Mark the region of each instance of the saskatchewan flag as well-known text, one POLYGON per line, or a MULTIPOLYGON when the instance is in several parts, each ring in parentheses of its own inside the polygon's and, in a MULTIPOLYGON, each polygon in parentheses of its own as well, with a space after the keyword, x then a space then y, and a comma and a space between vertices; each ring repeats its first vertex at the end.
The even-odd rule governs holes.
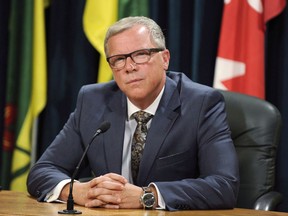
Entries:
POLYGON ((5 189, 21 191, 26 191, 26 179, 29 171, 31 160, 32 140, 33 138, 32 133, 35 121, 40 113, 43 109, 46 103, 46 53, 44 19, 44 14, 45 0, 12 0, 11 5, 8 53, 8 66, 5 113, 4 140, 4 146, 7 151, 3 155, 3 160, 1 165, 3 171, 1 181, 5 189))
POLYGON ((132 16, 139 15, 148 16, 149 0, 90 0, 86 0, 86 3, 83 18, 83 23, 84 31, 89 41, 100 54, 100 60, 98 74, 98 82, 104 82, 108 81, 112 79, 112 73, 106 60, 104 49, 104 38, 107 30, 109 26, 119 19, 128 16, 132 16))

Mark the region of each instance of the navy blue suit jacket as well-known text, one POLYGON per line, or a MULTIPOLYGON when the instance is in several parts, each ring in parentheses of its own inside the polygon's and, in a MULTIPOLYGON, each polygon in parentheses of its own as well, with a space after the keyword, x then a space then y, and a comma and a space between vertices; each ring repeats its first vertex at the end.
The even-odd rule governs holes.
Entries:
MULTIPOLYGON (((238 163, 226 118, 224 99, 220 93, 212 88, 195 83, 186 77, 183 73, 167 72, 167 78, 165 90, 148 132, 146 143, 139 171, 137 185, 146 186, 152 182, 156 184, 162 194, 168 210, 187 209, 208 209, 233 208, 236 202, 239 184, 238 163)), ((40 201, 62 180, 70 177, 81 157, 83 151, 98 127, 105 120, 111 123, 110 129, 96 138, 89 149, 86 160, 81 169, 90 168, 96 176, 112 172, 121 174, 122 153, 127 107, 126 97, 120 90, 115 82, 111 81, 107 83, 83 86, 79 93, 76 108, 62 130, 31 170, 27 181, 28 191, 40 201)))

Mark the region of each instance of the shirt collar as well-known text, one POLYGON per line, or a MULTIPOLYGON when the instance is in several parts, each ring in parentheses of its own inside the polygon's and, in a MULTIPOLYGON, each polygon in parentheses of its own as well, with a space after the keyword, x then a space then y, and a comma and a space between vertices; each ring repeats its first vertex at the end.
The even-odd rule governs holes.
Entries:
MULTIPOLYGON (((165 85, 164 85, 161 91, 157 97, 149 107, 148 107, 144 110, 142 110, 153 115, 155 115, 157 109, 163 94, 164 93, 165 85)), ((140 110, 142 109, 140 109, 131 102, 127 96, 127 112, 128 112, 127 114, 129 118, 130 119, 131 119, 131 115, 136 112, 140 110)))

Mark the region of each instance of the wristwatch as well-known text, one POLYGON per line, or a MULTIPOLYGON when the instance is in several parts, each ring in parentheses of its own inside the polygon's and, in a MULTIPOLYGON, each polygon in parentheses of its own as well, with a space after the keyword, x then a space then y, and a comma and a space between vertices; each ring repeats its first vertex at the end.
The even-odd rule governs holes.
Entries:
POLYGON ((142 187, 143 191, 143 193, 140 198, 140 203, 143 205, 144 209, 149 210, 153 209, 154 203, 155 205, 155 196, 151 189, 148 187, 142 187))

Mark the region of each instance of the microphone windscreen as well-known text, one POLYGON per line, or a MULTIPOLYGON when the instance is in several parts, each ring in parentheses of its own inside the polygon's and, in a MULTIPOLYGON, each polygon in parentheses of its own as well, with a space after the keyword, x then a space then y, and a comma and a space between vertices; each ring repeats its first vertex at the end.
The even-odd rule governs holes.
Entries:
POLYGON ((99 129, 101 132, 102 133, 106 132, 110 127, 110 122, 106 121, 102 122, 102 123, 99 128, 99 129))

